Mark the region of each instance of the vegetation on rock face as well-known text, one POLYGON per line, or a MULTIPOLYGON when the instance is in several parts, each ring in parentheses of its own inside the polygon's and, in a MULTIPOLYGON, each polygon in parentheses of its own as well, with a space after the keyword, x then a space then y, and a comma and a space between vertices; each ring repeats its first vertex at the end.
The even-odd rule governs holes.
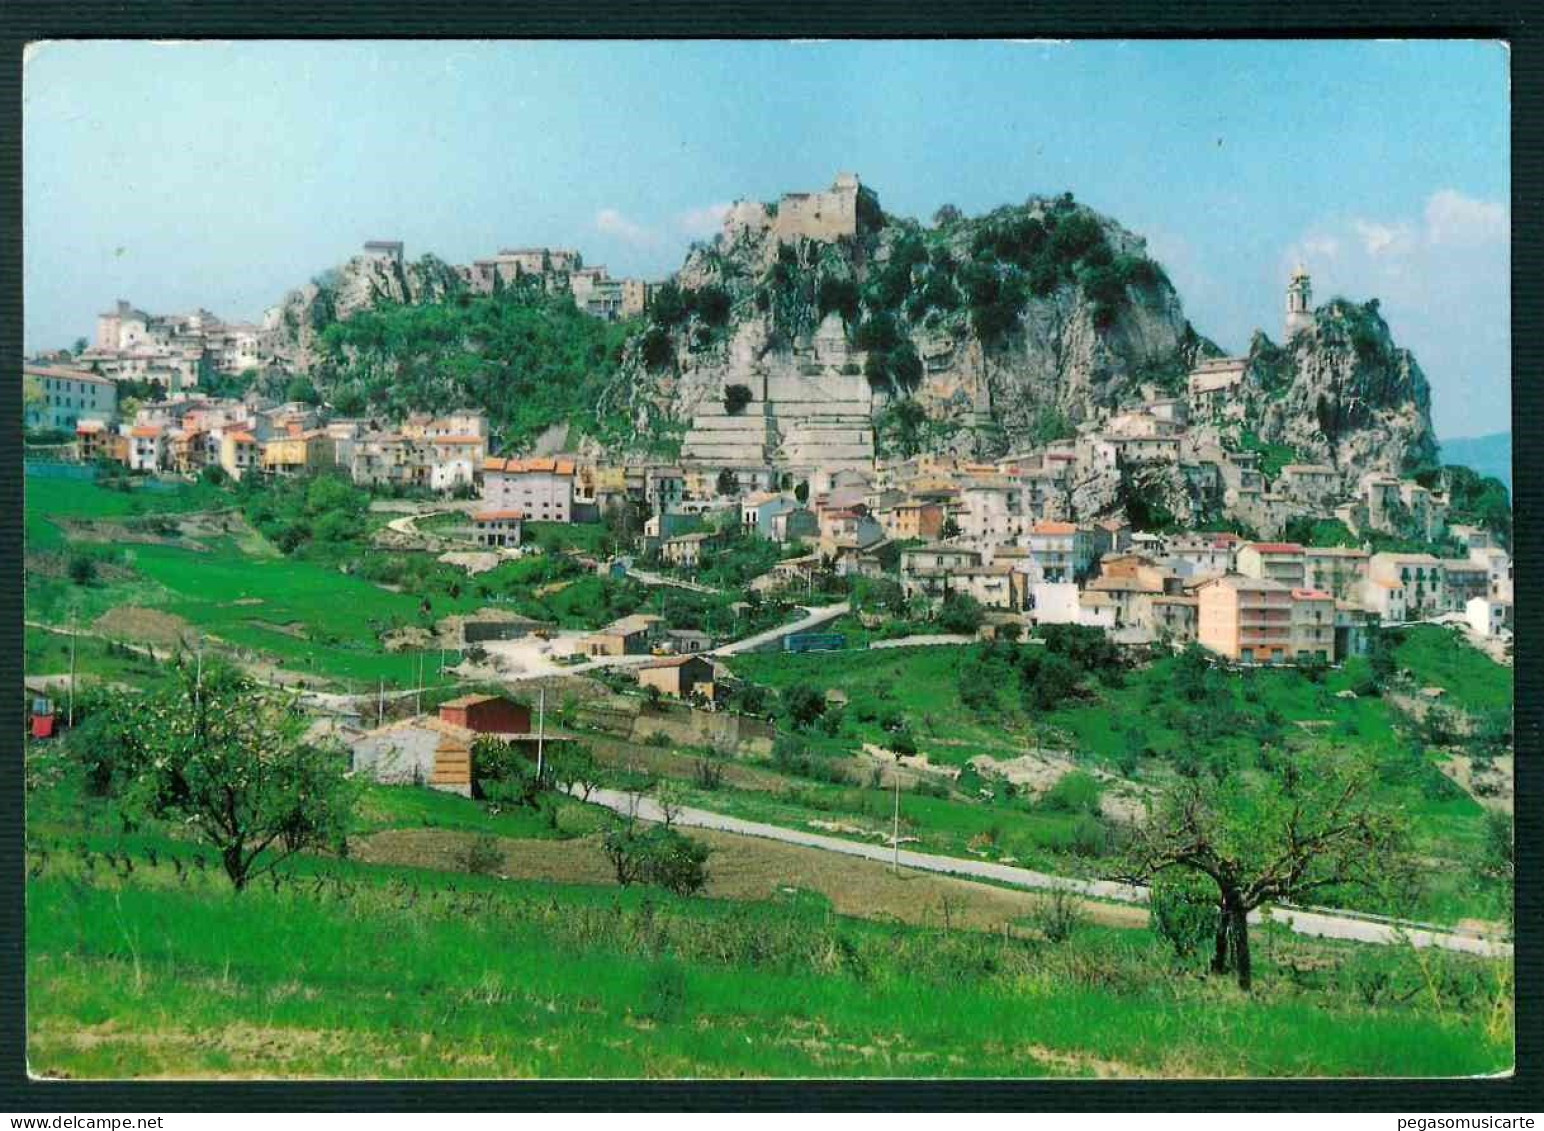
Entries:
MULTIPOLYGON (((546 295, 536 286, 518 285, 486 297, 461 294, 451 301, 420 305, 380 305, 328 326, 321 336, 321 358, 312 373, 322 393, 342 411, 401 417, 412 411, 442 412, 465 406, 486 410, 494 435, 508 447, 523 446, 552 424, 568 423, 581 432, 612 439, 624 431, 628 421, 596 416, 595 407, 618 370, 624 346, 636 324, 606 322, 579 311, 568 295, 546 295)), ((725 318, 728 310, 714 299, 704 303, 708 311, 725 318)))
POLYGON ((1446 483, 1449 499, 1448 523, 1470 524, 1479 526, 1495 535, 1503 546, 1510 548, 1512 540, 1512 515, 1509 491, 1500 479, 1480 475, 1469 468, 1459 465, 1447 465, 1440 469, 1427 469, 1417 473, 1417 480, 1428 487, 1439 487, 1446 483))

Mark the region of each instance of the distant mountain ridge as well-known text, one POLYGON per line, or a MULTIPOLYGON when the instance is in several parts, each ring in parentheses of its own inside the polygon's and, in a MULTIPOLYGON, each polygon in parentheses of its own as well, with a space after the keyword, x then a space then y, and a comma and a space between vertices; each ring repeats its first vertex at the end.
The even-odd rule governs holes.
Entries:
POLYGON ((1505 431, 1480 436, 1445 439, 1440 441, 1441 461, 1446 464, 1461 464, 1469 467, 1481 475, 1500 479, 1511 491, 1512 487, 1512 433, 1505 431))

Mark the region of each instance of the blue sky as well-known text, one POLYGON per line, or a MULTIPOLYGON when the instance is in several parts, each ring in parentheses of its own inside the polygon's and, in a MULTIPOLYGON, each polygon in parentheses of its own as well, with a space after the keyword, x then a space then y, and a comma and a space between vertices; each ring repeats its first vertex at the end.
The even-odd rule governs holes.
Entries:
POLYGON ((1451 42, 1217 42, 1173 43, 227 43, 50 43, 33 48, 24 77, 26 347, 68 346, 118 296, 157 312, 204 306, 228 318, 256 318, 287 290, 380 237, 460 263, 508 245, 572 246, 618 273, 662 274, 678 266, 689 239, 711 234, 726 202, 825 186, 839 169, 858 172, 891 212, 927 218, 945 201, 973 213, 1035 194, 1068 191, 1144 236, 1179 288, 1191 321, 1229 350, 1243 349, 1256 325, 1279 338, 1286 271, 1300 258, 1314 275, 1316 296, 1378 297, 1399 341, 1414 350, 1431 380, 1438 435, 1471 435, 1510 427, 1508 55, 1499 44, 1451 42))

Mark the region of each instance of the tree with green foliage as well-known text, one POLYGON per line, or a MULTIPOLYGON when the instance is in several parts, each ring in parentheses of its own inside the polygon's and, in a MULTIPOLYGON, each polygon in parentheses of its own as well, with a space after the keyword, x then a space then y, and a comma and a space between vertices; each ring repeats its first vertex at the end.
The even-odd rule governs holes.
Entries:
POLYGON ((808 684, 798 683, 787 688, 782 694, 783 713, 798 727, 807 727, 814 723, 826 709, 825 697, 820 690, 808 684))
POLYGON ((860 306, 860 294, 857 282, 849 277, 822 274, 817 287, 817 309, 822 319, 833 311, 839 312, 845 323, 852 325, 858 321, 860 306))
POLYGON ((286 401, 315 405, 322 401, 315 385, 309 377, 302 373, 291 378, 285 386, 284 395, 286 401))
POLYGON ((97 579, 97 568, 95 559, 91 555, 76 551, 69 556, 67 571, 71 582, 80 587, 90 587, 97 579))
POLYGON ((679 895, 689 895, 701 890, 707 880, 706 862, 710 852, 708 846, 664 825, 657 825, 641 831, 634 822, 620 822, 607 831, 603 838, 603 848, 613 867, 618 883, 624 886, 639 883, 655 885, 679 895))
POLYGON ((943 599, 937 613, 936 622, 941 632, 963 635, 974 635, 983 621, 984 613, 980 603, 970 594, 950 591, 943 599))
POLYGON ((1206 877, 1214 888, 1218 916, 1214 938, 1212 968, 1216 974, 1233 972, 1241 989, 1251 989, 1252 973, 1247 916, 1266 903, 1306 903, 1338 889, 1362 887, 1384 892, 1408 883, 1414 865, 1407 818, 1382 799, 1372 765, 1338 751, 1315 749, 1288 763, 1281 773, 1267 775, 1230 773, 1218 780, 1200 776, 1178 782, 1136 830, 1127 858, 1126 874, 1141 882, 1175 869, 1206 877))
POLYGON ((1203 952, 1215 939, 1218 927, 1218 903, 1211 880, 1199 873, 1177 868, 1158 873, 1152 880, 1149 897, 1149 922, 1152 933, 1171 948, 1177 961, 1186 963, 1203 952))
POLYGON ((341 749, 311 741, 305 736, 311 721, 293 697, 268 691, 232 667, 214 662, 183 666, 167 688, 147 695, 120 695, 109 700, 90 731, 95 740, 109 742, 121 761, 110 776, 122 782, 125 809, 142 817, 170 821, 215 849, 234 888, 239 892, 260 876, 274 871, 292 855, 305 850, 346 851, 346 837, 357 799, 357 788, 347 779, 348 759, 341 749))

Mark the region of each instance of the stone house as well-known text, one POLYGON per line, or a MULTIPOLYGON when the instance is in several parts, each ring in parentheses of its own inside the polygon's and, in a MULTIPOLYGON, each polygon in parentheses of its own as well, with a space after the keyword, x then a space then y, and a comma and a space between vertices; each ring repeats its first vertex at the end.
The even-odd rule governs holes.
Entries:
POLYGON ((645 663, 637 670, 640 688, 656 687, 663 695, 679 699, 686 699, 696 694, 704 696, 711 701, 714 697, 714 664, 699 655, 684 655, 645 663))
POLYGON ((471 515, 475 541, 480 545, 493 548, 511 548, 520 546, 522 538, 523 512, 514 509, 477 511, 471 515))
POLYGON ((582 639, 580 643, 580 652, 590 656, 642 655, 649 653, 654 645, 663 638, 666 628, 664 620, 656 615, 634 614, 620 619, 582 639))

